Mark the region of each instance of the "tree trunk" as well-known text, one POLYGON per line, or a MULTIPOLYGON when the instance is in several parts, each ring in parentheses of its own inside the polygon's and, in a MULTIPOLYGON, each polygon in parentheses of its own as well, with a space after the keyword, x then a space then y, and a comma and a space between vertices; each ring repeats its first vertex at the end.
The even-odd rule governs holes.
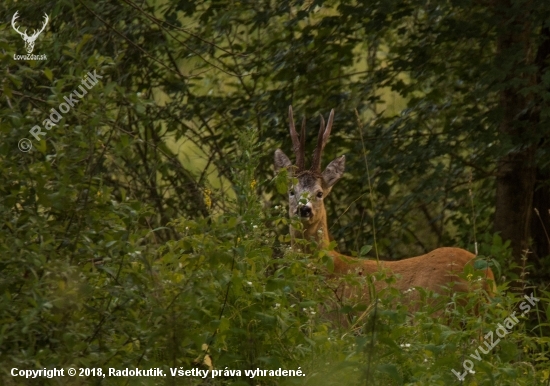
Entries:
MULTIPOLYGON (((533 198, 533 207, 538 213, 533 216, 531 224, 531 234, 533 241, 533 248, 534 260, 539 262, 550 254, 550 242, 548 233, 550 230, 550 186, 547 184, 550 179, 550 172, 541 168, 537 168, 535 187, 533 198)), ((550 272, 538 270, 538 280, 546 281, 550 280, 550 272)))
MULTIPOLYGON (((550 189, 544 180, 549 176, 548 171, 543 171, 536 163, 536 151, 542 144, 535 132, 540 124, 540 112, 543 107, 543 99, 537 95, 521 93, 523 88, 541 83, 550 55, 550 30, 543 28, 541 32, 542 41, 536 49, 536 55, 530 54, 534 51, 531 36, 531 26, 527 15, 516 14, 512 16, 506 10, 507 0, 499 3, 503 22, 512 20, 511 28, 502 28, 498 43, 499 64, 508 62, 509 74, 505 81, 515 80, 514 84, 521 84, 516 88, 510 87, 501 92, 500 106, 503 112, 503 116, 499 129, 503 143, 509 142, 513 149, 502 157, 498 163, 496 186, 496 203, 494 225, 495 231, 499 232, 504 240, 510 240, 514 258, 517 264, 522 265, 521 258, 527 249, 534 253, 528 254, 527 264, 540 268, 539 259, 550 254, 550 245, 544 228, 550 225, 550 189), (530 64, 536 65, 536 72, 516 72, 530 64), (515 59, 510 66, 514 54, 522 53, 519 59, 515 59), (535 207, 539 211, 542 222, 534 211, 535 207)), ((550 274, 536 269, 544 277, 550 274)))
POLYGON ((529 246, 530 225, 533 211, 533 197, 536 169, 534 163, 534 148, 531 147, 507 154, 499 161, 496 194, 496 205, 494 226, 504 240, 510 240, 514 257, 519 264, 522 255, 529 246))
MULTIPOLYGON (((547 282, 550 278, 550 272, 547 267, 541 264, 542 259, 550 255, 550 241, 548 233, 550 229, 550 186, 548 182, 550 179, 550 169, 541 165, 537 165, 535 186, 533 196, 533 209, 536 211, 532 218, 531 225, 531 235, 533 242, 533 260, 537 263, 534 277, 539 281, 547 282)), ((535 61, 537 68, 537 85, 543 82, 543 76, 548 69, 550 57, 550 28, 544 27, 541 31, 541 42, 538 49, 535 61)), ((536 114, 537 124, 540 124, 540 113, 545 107, 545 103, 541 97, 537 99, 536 114)), ((548 139, 547 135, 543 135, 538 144, 539 150, 548 145, 548 139)))
POLYGON ((494 226, 504 240, 510 240, 514 259, 520 264, 523 252, 529 247, 530 228, 533 209, 533 195, 536 178, 535 153, 536 149, 529 139, 533 124, 531 114, 526 113, 531 97, 522 93, 522 89, 536 82, 533 75, 523 71, 528 64, 532 64, 535 59, 532 54, 531 27, 528 14, 515 11, 508 0, 496 1, 496 15, 500 18, 499 34, 497 44, 497 66, 502 64, 502 70, 508 73, 505 80, 510 86, 501 92, 500 103, 502 118, 499 128, 502 145, 511 148, 498 162, 496 185, 496 202, 494 226))

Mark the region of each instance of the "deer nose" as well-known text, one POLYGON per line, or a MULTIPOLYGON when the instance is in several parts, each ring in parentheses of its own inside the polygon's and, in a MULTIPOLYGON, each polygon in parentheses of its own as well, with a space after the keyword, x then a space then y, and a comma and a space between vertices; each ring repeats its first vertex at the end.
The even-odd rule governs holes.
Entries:
POLYGON ((300 216, 303 217, 310 217, 312 215, 312 211, 310 207, 308 206, 303 206, 301 207, 300 208, 300 216))

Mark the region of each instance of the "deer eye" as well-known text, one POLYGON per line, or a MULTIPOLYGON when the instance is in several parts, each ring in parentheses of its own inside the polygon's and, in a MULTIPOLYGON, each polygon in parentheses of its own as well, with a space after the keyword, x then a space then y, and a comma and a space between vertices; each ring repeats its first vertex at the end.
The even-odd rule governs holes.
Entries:
POLYGON ((323 192, 318 192, 317 195, 318 198, 322 198, 323 196, 323 192))

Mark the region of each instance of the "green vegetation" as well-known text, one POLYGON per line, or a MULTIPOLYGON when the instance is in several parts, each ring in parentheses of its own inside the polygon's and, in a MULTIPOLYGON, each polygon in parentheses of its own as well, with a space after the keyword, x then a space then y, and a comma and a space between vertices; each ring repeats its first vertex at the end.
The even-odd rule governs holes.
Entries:
MULTIPOLYGON (((549 109, 550 4, 539 2, 324 1, 278 2, 183 1, 59 2, 7 0, 0 11, 4 25, 0 30, 0 381, 4 385, 184 385, 190 384, 425 385, 458 384, 467 359, 474 364, 462 385, 550 385, 550 292, 547 287, 550 271, 549 109), (290 250, 284 176, 275 177, 272 166, 274 149, 291 150, 286 112, 291 103, 297 120, 307 115, 308 142, 313 144, 320 115, 336 109, 334 128, 323 162, 346 153, 346 174, 326 200, 334 247, 342 253, 393 260, 420 254, 440 246, 462 246, 488 259, 497 278, 499 294, 492 300, 479 291, 444 298, 415 288, 429 304, 411 316, 399 292, 389 287, 371 303, 336 299, 333 290, 340 280, 350 286, 372 286, 373 277, 330 277, 331 264, 325 250, 311 256, 290 250), (57 368, 163 369, 167 377, 71 377, 27 379, 10 375, 13 368, 33 370, 57 368), (102 78, 38 141, 28 130, 43 123, 94 69, 102 78), (46 12, 50 23, 36 41, 33 54, 47 54, 44 61, 14 60, 14 54, 25 54, 24 42, 8 23, 18 10, 20 30, 38 28, 46 12), (538 299, 491 351, 473 360, 488 338, 533 292, 538 299), (216 370, 240 371, 242 376, 172 377, 169 369, 209 369, 211 363, 216 370), (258 369, 302 370, 304 377, 247 377, 243 372, 258 369), (28 138, 34 148, 26 153, 17 149, 21 138, 28 138)), ((475 273, 464 272, 464 277, 475 283, 475 273)), ((381 273, 375 280, 395 281, 381 273)))

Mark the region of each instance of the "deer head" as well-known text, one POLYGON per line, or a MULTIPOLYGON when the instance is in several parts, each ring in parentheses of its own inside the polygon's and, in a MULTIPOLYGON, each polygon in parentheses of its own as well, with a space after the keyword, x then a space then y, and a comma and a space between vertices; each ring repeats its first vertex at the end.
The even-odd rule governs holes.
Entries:
POLYGON ((42 32, 45 28, 47 24, 49 19, 47 14, 43 15, 45 19, 42 27, 39 31, 35 30, 35 32, 30 36, 27 35, 26 32, 22 32, 16 27, 15 22, 18 17, 18 11, 13 16, 11 22, 13 29, 21 35, 25 43, 25 48, 28 53, 31 54, 34 48, 34 44, 37 38, 42 32))
MULTIPOLYGON (((345 165, 345 155, 337 158, 328 164, 325 170, 321 173, 321 156, 330 134, 334 117, 334 110, 331 110, 326 126, 322 115, 316 147, 313 154, 311 169, 305 169, 305 116, 302 122, 300 137, 295 129, 292 106, 289 106, 289 117, 290 133, 297 164, 293 165, 290 159, 279 148, 275 152, 275 170, 278 171, 283 168, 287 168, 289 176, 295 183, 290 183, 289 194, 289 216, 299 216, 304 228, 303 238, 313 237, 319 239, 318 232, 320 228, 324 231, 323 239, 328 240, 328 230, 326 224, 326 212, 324 204, 324 200, 330 192, 333 186, 343 176, 345 165)), ((292 236, 296 236, 295 231, 292 236)))

